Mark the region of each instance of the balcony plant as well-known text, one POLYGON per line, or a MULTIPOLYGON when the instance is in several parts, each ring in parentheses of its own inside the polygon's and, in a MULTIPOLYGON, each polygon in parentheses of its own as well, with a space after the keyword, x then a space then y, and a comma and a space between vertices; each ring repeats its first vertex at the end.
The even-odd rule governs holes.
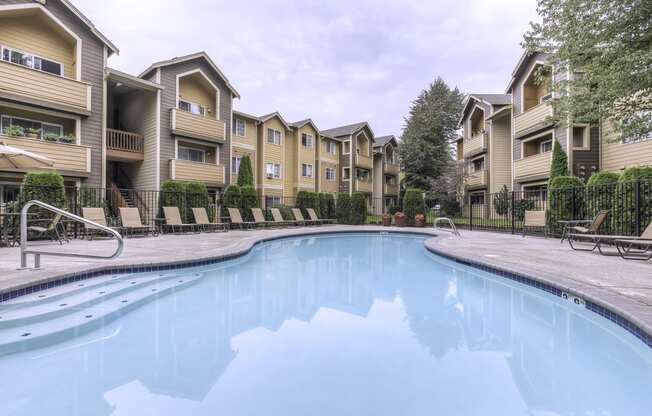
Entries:
POLYGON ((68 134, 64 136, 60 136, 58 139, 58 141, 62 143, 71 144, 75 142, 75 139, 72 134, 68 134))
POLYGON ((4 134, 11 137, 24 137, 25 132, 23 128, 19 126, 11 125, 13 126, 9 126, 4 129, 4 134))
POLYGON ((400 211, 394 215, 395 223, 395 225, 398 227, 405 227, 406 225, 406 221, 407 215, 400 211))
POLYGON ((49 133, 44 136, 44 140, 51 142, 55 142, 59 141, 59 135, 53 133, 49 133))
POLYGON ((33 139, 39 139, 41 133, 41 129, 29 128, 25 131, 27 132, 26 137, 33 139))

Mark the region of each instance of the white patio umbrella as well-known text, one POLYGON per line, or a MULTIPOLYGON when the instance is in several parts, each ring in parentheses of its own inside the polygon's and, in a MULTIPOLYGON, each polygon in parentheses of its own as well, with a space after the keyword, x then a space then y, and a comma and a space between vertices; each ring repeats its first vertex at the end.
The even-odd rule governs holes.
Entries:
POLYGON ((0 142, 0 169, 27 169, 50 168, 54 165, 54 161, 48 158, 17 148, 5 145, 3 142, 0 142))

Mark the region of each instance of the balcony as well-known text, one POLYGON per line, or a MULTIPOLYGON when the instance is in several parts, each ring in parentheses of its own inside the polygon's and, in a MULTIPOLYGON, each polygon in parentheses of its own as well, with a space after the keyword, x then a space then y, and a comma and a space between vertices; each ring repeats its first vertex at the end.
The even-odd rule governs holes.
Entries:
POLYGON ((484 133, 476 133, 478 134, 472 135, 470 139, 465 141, 463 146, 464 152, 464 157, 471 157, 486 151, 487 149, 487 135, 484 133))
POLYGON ((140 161, 144 160, 144 140, 142 135, 134 133, 111 129, 106 129, 106 137, 107 159, 117 161, 122 161, 126 162, 133 161, 140 161))
POLYGON ((172 180, 187 181, 194 181, 203 182, 207 185, 212 186, 223 186, 225 183, 225 166, 212 163, 208 163, 196 162, 184 160, 172 159, 170 162, 170 174, 172 180))
POLYGON ((362 168, 364 169, 371 170, 373 166, 373 159, 370 157, 359 154, 356 154, 355 163, 356 167, 362 168))
POLYGON ((469 189, 485 188, 488 184, 488 170, 480 170, 473 172, 469 173, 466 179, 466 187, 469 189))
POLYGON ((514 116, 514 131, 517 138, 537 131, 550 126, 553 123, 548 120, 553 114, 552 104, 548 101, 537 105, 520 114, 514 116))
POLYGON ((182 136, 222 144, 225 142, 226 134, 226 124, 222 121, 209 117, 198 115, 176 109, 171 109, 171 127, 173 135, 182 136))
POLYGON ((549 177, 552 157, 552 152, 545 152, 514 161, 514 176, 516 180, 520 182, 530 180, 545 179, 549 177))
POLYGON ((0 98, 41 106, 61 111, 87 116, 91 114, 91 85, 82 82, 36 70, 12 63, 0 60, 0 98))
POLYGON ((386 163, 384 166, 384 173, 387 174, 391 175, 395 175, 395 176, 399 174, 399 166, 398 164, 386 163))
POLYGON ((355 190, 358 192, 368 193, 372 193, 373 189, 373 185, 371 181, 362 180, 358 179, 357 181, 356 179, 356 186, 355 190))
MULTIPOLYGON (((37 139, 33 139, 0 135, 0 141, 7 145, 25 150, 47 158, 54 161, 53 169, 66 176, 81 177, 89 177, 91 170, 91 149, 86 146, 53 142, 37 139)), ((22 172, 27 170, 16 170, 22 172)))
POLYGON ((384 186, 384 193, 385 195, 394 196, 399 194, 398 187, 398 185, 396 184, 390 184, 386 183, 384 186))

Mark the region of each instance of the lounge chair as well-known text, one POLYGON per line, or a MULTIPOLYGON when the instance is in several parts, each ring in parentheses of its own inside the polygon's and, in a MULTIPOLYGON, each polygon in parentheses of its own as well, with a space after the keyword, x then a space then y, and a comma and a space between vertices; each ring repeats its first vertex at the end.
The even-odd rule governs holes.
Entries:
POLYGON ((307 208, 307 212, 311 220, 320 224, 325 224, 334 223, 336 219, 320 219, 317 215, 313 208, 307 208))
POLYGON ((242 218, 239 209, 235 208, 228 208, 229 216, 231 221, 230 225, 231 229, 235 225, 242 229, 253 229, 257 226, 256 222, 245 222, 242 218))
POLYGON ((199 228, 208 231, 227 231, 226 224, 222 223, 214 223, 210 222, 206 209, 202 207, 197 208, 192 208, 194 219, 199 228))
POLYGON ((640 260, 647 261, 652 259, 652 239, 635 238, 635 239, 629 238, 631 239, 618 239, 614 241, 619 254, 623 259, 630 260, 640 260))
MULTIPOLYGON (((652 221, 643 232, 640 237, 632 236, 599 235, 597 234, 570 234, 568 238, 569 244, 573 250, 582 251, 593 251, 597 248, 601 255, 615 256, 619 255, 624 258, 623 254, 629 255, 633 255, 637 252, 635 242, 640 242, 644 245, 646 241, 652 241, 652 221), (618 252, 605 252, 602 247, 606 244, 614 244, 618 252), (583 241, 593 244, 592 247, 583 248, 576 245, 583 241), (616 243, 619 241, 623 242, 622 244, 616 243)), ((643 252, 648 251, 643 249, 643 252)))
POLYGON ((254 220, 256 224, 264 227, 278 225, 276 226, 280 225, 274 221, 266 221, 265 217, 261 208, 251 208, 251 210, 254 220))
POLYGON ((55 214, 54 219, 38 219, 32 221, 44 222, 48 223, 44 226, 28 226, 27 229, 29 231, 35 232, 46 236, 62 245, 63 241, 70 242, 66 235, 64 226, 61 221, 63 217, 61 214, 55 214))
POLYGON ((284 219, 279 209, 280 208, 270 208, 270 211, 272 215, 273 221, 276 224, 280 226, 285 226, 296 225, 295 221, 289 221, 284 219))
POLYGON ((546 215, 545 211, 525 211, 524 215, 523 230, 523 237, 525 237, 528 228, 543 228, 544 232, 544 236, 547 236, 546 221, 546 215))
POLYGON ((295 222, 299 225, 314 225, 318 224, 311 220, 305 220, 300 209, 296 208, 292 208, 292 212, 294 217, 295 217, 295 222))
POLYGON ((178 207, 163 207, 164 214, 165 220, 165 228, 172 231, 173 233, 179 230, 186 230, 195 231, 199 228, 197 224, 193 224, 183 223, 181 217, 180 212, 178 207))
POLYGON ((588 227, 580 226, 576 226, 568 227, 569 231, 574 231, 574 234, 597 234, 600 228, 608 216, 609 210, 600 210, 594 219, 588 227))
POLYGON ((120 210, 121 221, 123 230, 125 231, 125 235, 134 234, 138 234, 146 236, 149 235, 158 235, 156 227, 152 225, 144 225, 142 222, 138 208, 130 208, 122 207, 120 210))
MULTIPOLYGON (((103 208, 90 207, 82 207, 82 216, 86 219, 96 223, 105 227, 108 227, 120 232, 121 227, 109 227, 106 219, 105 212, 103 208)), ((94 235, 98 234, 103 234, 103 231, 96 227, 89 225, 85 225, 86 236, 92 241, 94 235)), ((111 237, 113 235, 108 235, 111 237)))

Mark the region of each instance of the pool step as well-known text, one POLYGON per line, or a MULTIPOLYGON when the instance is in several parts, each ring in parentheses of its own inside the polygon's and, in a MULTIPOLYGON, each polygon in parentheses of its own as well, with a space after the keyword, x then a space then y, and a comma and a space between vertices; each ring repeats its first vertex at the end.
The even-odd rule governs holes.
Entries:
POLYGON ((82 309, 106 301, 112 297, 119 296, 132 290, 158 282, 176 278, 180 274, 150 274, 142 276, 134 275, 126 275, 121 278, 113 276, 109 281, 104 280, 101 285, 96 282, 79 282, 66 290, 55 293, 43 292, 35 299, 12 305, 7 305, 4 309, 0 309, 0 329, 24 325, 65 315, 76 309, 82 309))
POLYGON ((17 327, 0 328, 0 355, 4 355, 46 346, 64 341, 99 328, 137 308, 159 297, 188 287, 200 281, 204 277, 203 273, 196 273, 189 276, 176 276, 172 278, 152 281, 148 284, 138 285, 122 292, 118 295, 105 298, 101 302, 81 307, 67 306, 65 315, 53 317, 17 327))

